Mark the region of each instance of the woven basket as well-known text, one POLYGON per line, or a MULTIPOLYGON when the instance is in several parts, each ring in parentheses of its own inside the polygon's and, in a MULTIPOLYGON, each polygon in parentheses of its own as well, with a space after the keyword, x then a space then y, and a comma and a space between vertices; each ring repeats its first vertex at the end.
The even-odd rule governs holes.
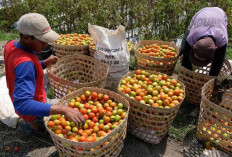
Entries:
MULTIPOLYGON (((208 75, 210 70, 211 64, 207 65, 209 66, 204 67, 200 67, 195 70, 196 71, 191 71, 181 66, 178 67, 178 80, 179 80, 185 84, 186 88, 186 97, 185 101, 197 105, 199 105, 201 101, 201 90, 205 83, 209 81, 211 79, 216 77, 210 76, 208 75)), ((228 60, 225 60, 223 66, 219 75, 219 77, 226 77, 230 75, 231 73, 231 66, 228 60)))
POLYGON ((76 91, 75 91, 59 100, 56 104, 57 105, 67 105, 71 98, 73 98, 82 94, 87 90, 94 92, 105 94, 108 94, 110 98, 115 99, 113 100, 119 102, 123 103, 126 108, 127 112, 127 114, 123 122, 110 133, 109 134, 98 141, 94 142, 86 143, 88 142, 77 142, 66 139, 58 136, 47 127, 47 123, 50 118, 51 117, 45 117, 44 119, 44 123, 48 132, 49 132, 57 150, 58 150, 60 156, 63 157, 69 157, 74 156, 72 157, 91 156, 105 156, 103 157, 119 156, 124 144, 124 140, 126 135, 127 123, 128 116, 129 110, 129 105, 128 101, 118 94, 108 90, 97 88, 92 87, 88 88, 82 88, 76 91), (106 145, 104 143, 106 142, 110 142, 106 145))
POLYGON ((75 46, 67 45, 63 45, 55 43, 53 43, 52 46, 53 46, 53 50, 57 57, 60 57, 58 58, 68 55, 73 55, 78 53, 79 54, 83 54, 88 55, 89 49, 88 50, 88 45, 75 46))
POLYGON ((91 57, 94 57, 94 55, 96 52, 97 51, 89 46, 89 53, 91 57))
POLYGON ((213 102, 211 100, 212 91, 214 87, 214 83, 215 79, 212 79, 209 81, 203 86, 202 91, 202 98, 200 108, 200 112, 198 124, 197 135, 198 139, 205 141, 209 141, 211 142, 218 147, 231 155, 232 155, 232 88, 229 89, 224 95, 220 104, 216 104, 213 102), (223 136, 226 132, 227 136, 223 136))
POLYGON ((88 56, 79 54, 75 54, 77 55, 71 55, 60 58, 56 64, 47 68, 47 71, 48 77, 52 91, 56 99, 57 98, 61 98, 69 92, 83 87, 97 87, 104 88, 106 82, 108 71, 109 70, 108 66, 88 56))
POLYGON ((139 69, 150 70, 159 72, 164 73, 170 75, 173 73, 175 64, 177 60, 177 57, 169 58, 158 58, 152 57, 142 53, 138 52, 138 49, 146 45, 156 44, 161 45, 167 45, 173 47, 176 51, 178 56, 179 50, 179 48, 174 44, 170 42, 162 41, 149 40, 145 40, 137 43, 134 47, 134 51, 136 59, 136 68, 139 69), (162 63, 162 65, 159 64, 162 63))
MULTIPOLYGON (((125 95, 125 94, 118 90, 118 94, 119 93, 127 99, 130 103, 130 111, 129 115, 128 124, 129 132, 133 134, 135 136, 142 140, 152 144, 158 144, 166 134, 168 131, 169 127, 175 118, 178 112, 180 106, 182 102, 174 107, 173 108, 165 109, 154 107, 149 106, 142 104, 134 99, 132 99, 125 95)), ((134 72, 130 72, 122 78, 120 82, 118 87, 120 86, 121 82, 125 77, 129 76, 133 76, 134 72)), ((181 82, 177 81, 182 85, 181 89, 185 90, 184 86, 181 82)), ((151 73, 156 74, 160 74, 162 73, 148 71, 151 73)))

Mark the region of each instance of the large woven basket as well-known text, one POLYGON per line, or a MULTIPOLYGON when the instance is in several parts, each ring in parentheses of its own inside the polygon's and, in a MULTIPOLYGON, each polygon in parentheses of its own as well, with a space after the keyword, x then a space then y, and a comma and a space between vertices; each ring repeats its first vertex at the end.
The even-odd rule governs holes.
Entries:
MULTIPOLYGON (((128 122, 128 126, 129 132, 138 138, 146 142, 153 144, 157 144, 161 141, 168 131, 169 128, 171 124, 175 118, 182 102, 174 107, 167 109, 153 107, 142 104, 134 99, 132 99, 125 95, 125 94, 118 90, 119 93, 127 99, 130 103, 130 110, 128 122)), ((130 72, 122 78, 120 82, 118 87, 120 86, 121 82, 124 78, 128 76, 132 76, 135 72, 130 72)), ((182 85, 181 89, 185 90, 184 86, 181 82, 177 81, 182 85)), ((151 73, 156 74, 160 74, 162 73, 148 71, 151 73)))
MULTIPOLYGON (((186 97, 185 101, 197 105, 199 105, 201 101, 201 90, 205 83, 209 81, 211 79, 216 77, 210 76, 208 75, 210 70, 211 64, 207 65, 209 66, 201 67, 197 68, 195 71, 191 71, 181 66, 178 67, 178 80, 179 80, 185 84, 186 88, 186 97)), ((220 73, 218 77, 226 77, 230 75, 231 73, 231 66, 228 60, 225 60, 222 68, 220 73)))
POLYGON ((68 55, 73 55, 78 53, 79 54, 83 54, 87 55, 89 52, 88 45, 73 46, 71 45, 63 45, 55 43, 53 43, 52 46, 53 46, 53 50, 57 57, 60 57, 58 58, 68 55))
POLYGON ((198 124, 197 135, 198 139, 205 141, 208 141, 212 143, 216 146, 223 150, 231 155, 232 155, 232 88, 228 89, 226 93, 223 95, 221 103, 217 104, 211 101, 212 93, 213 88, 214 90, 214 83, 215 79, 212 79, 209 81, 203 86, 202 91, 202 96, 200 108, 200 112, 198 124))
POLYGON ((108 71, 109 70, 108 66, 99 61, 98 61, 91 57, 85 55, 77 54, 75 55, 71 55, 60 58, 56 64, 47 68, 47 71, 48 77, 52 91, 56 99, 57 98, 61 98, 69 92, 83 87, 97 87, 104 88, 106 82, 108 71))
POLYGON ((44 123, 54 143, 56 148, 58 151, 60 156, 63 157, 69 157, 96 156, 105 156, 103 157, 119 156, 124 144, 124 140, 126 135, 127 126, 127 122, 129 110, 129 104, 127 100, 118 94, 108 90, 97 88, 92 87, 88 88, 82 88, 76 91, 75 91, 59 100, 56 104, 57 105, 67 105, 70 100, 71 99, 84 93, 86 90, 99 93, 106 94, 115 101, 123 103, 126 108, 127 112, 127 114, 123 122, 110 133, 106 136, 99 140, 95 142, 89 142, 91 143, 83 142, 77 142, 66 139, 58 136, 47 127, 47 123, 50 118, 51 117, 45 117, 44 119, 44 123), (106 145, 105 146, 105 142, 110 142, 106 145))
POLYGON ((173 73, 175 64, 177 60, 177 57, 169 58, 157 58, 146 55, 148 54, 143 54, 139 52, 138 53, 139 48, 140 48, 146 45, 156 44, 161 45, 167 45, 173 47, 176 51, 178 56, 179 50, 179 48, 174 44, 170 42, 164 41, 146 40, 145 40, 137 43, 134 47, 134 51, 136 59, 136 68, 139 69, 150 70, 159 72, 164 73, 170 75, 173 73))
POLYGON ((91 57, 94 57, 94 55, 96 52, 97 51, 89 46, 89 53, 91 57))

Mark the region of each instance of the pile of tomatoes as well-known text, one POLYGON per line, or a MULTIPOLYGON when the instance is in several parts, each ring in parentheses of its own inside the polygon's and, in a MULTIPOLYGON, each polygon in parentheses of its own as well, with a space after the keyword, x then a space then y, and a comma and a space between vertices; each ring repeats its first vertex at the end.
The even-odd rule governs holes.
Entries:
POLYGON ((175 48, 171 47, 172 46, 164 45, 153 44, 149 45, 146 45, 141 48, 138 50, 140 53, 147 54, 149 56, 157 58, 170 58, 177 57, 177 52, 176 54, 175 48))
POLYGON ((140 70, 136 70, 132 76, 127 76, 123 78, 118 89, 120 91, 132 99, 134 99, 143 104, 146 105, 154 107, 165 108, 169 108, 174 107, 180 103, 184 98, 184 91, 185 90, 181 89, 181 84, 175 79, 170 78, 168 75, 164 74, 153 74, 147 71, 140 70))
POLYGON ((74 98, 69 101, 68 106, 76 110, 80 111, 86 120, 84 126, 77 126, 74 122, 69 120, 62 115, 52 115, 50 119, 47 124, 50 129, 56 134, 61 137, 63 137, 73 141, 82 142, 92 142, 97 141, 107 135, 121 123, 122 123, 125 118, 128 112, 125 110, 125 106, 121 103, 116 102, 107 95, 105 94, 87 91, 86 90, 83 94, 74 98))
POLYGON ((63 45, 70 45, 75 46, 86 45, 90 44, 93 40, 91 36, 87 34, 79 34, 73 33, 75 34, 61 34, 61 36, 57 41, 56 39, 55 43, 63 45))

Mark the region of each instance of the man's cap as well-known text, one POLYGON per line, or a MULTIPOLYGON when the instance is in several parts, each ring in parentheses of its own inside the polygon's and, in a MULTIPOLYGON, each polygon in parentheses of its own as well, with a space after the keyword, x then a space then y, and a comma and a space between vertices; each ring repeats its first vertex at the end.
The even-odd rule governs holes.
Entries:
POLYGON ((199 40, 193 45, 193 49, 190 51, 189 58, 190 62, 195 65, 200 67, 208 65, 213 59, 215 51, 217 48, 212 38, 210 37, 206 37, 204 38, 199 40))
POLYGON ((47 20, 43 15, 36 13, 29 13, 24 15, 19 19, 18 24, 18 28, 19 32, 26 35, 33 36, 38 39, 44 42, 48 43, 52 43, 58 39, 59 37, 60 39, 60 35, 55 32, 51 29, 50 25, 47 20))

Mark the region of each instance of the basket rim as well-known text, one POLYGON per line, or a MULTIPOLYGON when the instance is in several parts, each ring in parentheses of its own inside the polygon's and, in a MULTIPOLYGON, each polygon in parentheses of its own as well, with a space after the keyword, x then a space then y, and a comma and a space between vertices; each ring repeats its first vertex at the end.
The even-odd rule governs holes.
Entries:
POLYGON ((202 105, 203 101, 207 102, 204 104, 209 105, 209 104, 211 105, 215 108, 219 110, 221 110, 228 115, 232 116, 232 112, 231 111, 224 108, 225 107, 220 106, 217 104, 216 104, 208 99, 206 96, 204 91, 206 91, 203 89, 208 88, 209 84, 214 83, 215 79, 214 77, 213 79, 210 79, 207 83, 206 82, 202 88, 201 93, 201 102, 200 106, 202 107, 202 105))
POLYGON ((81 85, 92 84, 98 82, 107 78, 109 70, 109 66, 105 64, 98 60, 97 60, 92 57, 81 54, 75 54, 73 55, 67 55, 60 58, 58 60, 56 64, 52 65, 48 67, 47 68, 47 72, 48 76, 52 77, 56 79, 62 80, 62 82, 66 82, 72 85, 73 86, 77 85, 81 85), (104 75, 102 79, 100 79, 98 78, 89 82, 83 83, 75 83, 71 81, 61 78, 57 76, 52 73, 52 68, 55 68, 57 63, 59 62, 61 62, 65 60, 66 59, 73 57, 74 56, 78 56, 88 58, 88 60, 91 60, 98 63, 98 64, 102 64, 101 65, 106 67, 105 77, 104 75))
POLYGON ((65 47, 74 48, 78 48, 83 47, 84 48, 88 47, 88 44, 84 45, 64 45, 60 44, 53 42, 55 43, 50 44, 54 47, 62 48, 65 47))
POLYGON ((217 78, 229 76, 231 74, 232 70, 232 69, 231 65, 227 59, 224 59, 224 64, 225 62, 226 66, 231 70, 227 71, 227 75, 225 76, 210 76, 206 74, 198 73, 197 73, 194 71, 192 71, 186 68, 180 64, 179 63, 178 69, 178 73, 181 74, 184 70, 184 72, 192 75, 196 75, 196 74, 202 77, 207 77, 209 79, 217 78))
POLYGON ((178 55, 180 52, 179 47, 177 46, 173 43, 168 41, 154 40, 142 40, 138 42, 133 46, 133 48, 135 55, 136 56, 140 56, 144 58, 151 59, 159 61, 168 61, 172 60, 174 61, 178 59, 178 55), (145 54, 143 54, 139 52, 138 53, 138 48, 139 50, 140 46, 144 45, 142 46, 153 44, 155 44, 159 42, 164 43, 172 45, 171 47, 175 48, 177 55, 176 57, 166 58, 160 58, 149 56, 145 54), (146 42, 144 43, 149 42, 150 42, 152 43, 146 44, 143 43, 146 42))
MULTIPOLYGON (((139 106, 148 110, 164 111, 168 111, 175 110, 175 109, 180 107, 180 106, 183 102, 185 98, 185 86, 182 82, 177 79, 175 80, 179 81, 177 82, 181 84, 181 88, 184 92, 184 96, 182 101, 177 105, 173 107, 169 108, 163 108, 148 106, 141 103, 136 100, 131 98, 127 96, 123 93, 120 91, 119 90, 120 85, 122 80, 126 77, 128 76, 132 76, 135 72, 137 70, 141 70, 149 72, 153 74, 160 74, 164 75, 164 73, 156 72, 157 71, 146 70, 140 69, 136 69, 136 70, 129 72, 123 76, 120 80, 118 84, 117 91, 119 93, 122 95, 131 102, 138 104, 139 106)), ((168 77, 173 79, 173 77, 170 76, 168 77)))
POLYGON ((47 131, 54 136, 59 139, 66 142, 66 143, 75 145, 76 144, 80 144, 84 147, 85 147, 97 144, 98 143, 102 143, 108 140, 107 138, 111 135, 116 133, 117 132, 121 129, 121 127, 125 125, 127 128, 127 123, 129 114, 130 106, 128 100, 124 98, 124 97, 117 93, 106 89, 94 87, 84 87, 69 93, 71 94, 66 95, 57 101, 54 105, 59 105, 59 103, 63 101, 68 99, 71 96, 77 96, 77 92, 78 93, 82 91, 82 93, 86 90, 94 91, 99 90, 101 90, 101 93, 110 93, 118 96, 125 101, 124 105, 126 105, 127 109, 126 116, 122 123, 121 122, 118 126, 105 136, 97 141, 91 142, 80 142, 74 141, 61 137, 57 135, 52 131, 49 129, 46 123, 47 123, 51 116, 47 116, 43 118, 43 121, 47 131))

